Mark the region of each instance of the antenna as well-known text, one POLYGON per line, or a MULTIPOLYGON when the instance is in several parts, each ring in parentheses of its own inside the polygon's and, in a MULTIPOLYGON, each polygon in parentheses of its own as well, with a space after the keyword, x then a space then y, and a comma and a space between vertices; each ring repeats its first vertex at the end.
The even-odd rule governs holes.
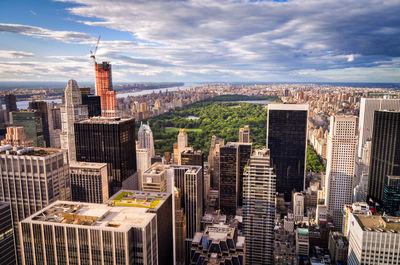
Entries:
POLYGON ((95 62, 95 55, 97 51, 99 43, 101 36, 99 35, 95 48, 93 53, 90 49, 91 56, 90 54, 91 59, 92 57, 94 62, 95 62))

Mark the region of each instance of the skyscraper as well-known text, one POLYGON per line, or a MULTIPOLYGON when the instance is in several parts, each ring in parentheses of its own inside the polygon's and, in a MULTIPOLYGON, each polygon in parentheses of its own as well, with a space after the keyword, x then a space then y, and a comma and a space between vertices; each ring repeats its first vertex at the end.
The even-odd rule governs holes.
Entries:
POLYGON ((7 113, 15 111, 19 111, 18 110, 16 103, 16 96, 13 94, 8 94, 4 96, 5 100, 5 104, 7 113))
POLYGON ((41 114, 42 121, 43 135, 44 143, 44 147, 50 147, 50 138, 49 121, 49 117, 47 103, 44 101, 31 101, 33 102, 29 102, 29 106, 27 110, 36 111, 41 114))
POLYGON ((82 105, 82 99, 81 92, 76 81, 71 79, 68 83, 64 93, 64 103, 61 107, 61 120, 62 130, 60 138, 61 148, 68 150, 68 161, 76 161, 76 151, 75 136, 74 123, 88 118, 88 109, 86 105, 82 105))
POLYGON ((384 188, 383 207, 386 214, 393 216, 399 216, 400 214, 400 176, 386 176, 384 188))
POLYGON ((136 160, 135 127, 135 123, 134 119, 125 119, 108 117, 91 117, 93 118, 75 123, 76 156, 77 161, 90 162, 107 163, 108 167, 109 187, 109 195, 111 196, 122 188, 126 188, 137 189, 137 175, 135 174, 137 170, 136 160))
POLYGON ((155 163, 143 173, 142 183, 142 187, 140 188, 144 191, 157 192, 167 192, 167 173, 163 164, 159 163, 155 163))
POLYGON ((34 146, 39 147, 45 147, 45 143, 44 139, 43 130, 42 118, 40 113, 36 111, 13 111, 12 114, 13 126, 24 127, 24 131, 28 140, 32 140, 34 142, 34 146))
POLYGON ((116 94, 114 90, 113 91, 111 65, 109 62, 105 62, 99 63, 95 62, 96 86, 96 96, 100 96, 101 104, 101 108, 102 116, 110 117, 114 117, 117 115, 116 110, 117 112, 116 94))
POLYGON ((355 165, 357 145, 357 116, 339 115, 330 117, 330 127, 328 139, 328 150, 325 189, 325 204, 327 205, 329 214, 333 216, 333 220, 336 230, 341 230, 343 217, 342 212, 344 205, 352 203, 353 188, 355 172, 355 165))
POLYGON ((249 125, 245 125, 244 127, 239 129, 239 142, 245 143, 249 143, 251 142, 250 137, 250 130, 249 125))
POLYGON ((139 148, 142 149, 146 149, 149 151, 150 157, 154 157, 155 155, 154 145, 153 138, 153 134, 151 129, 149 125, 141 123, 141 125, 139 129, 138 134, 139 148))
POLYGON ((266 146, 270 150, 271 164, 275 170, 277 178, 276 191, 284 194, 286 201, 290 201, 293 190, 302 192, 304 188, 305 170, 306 145, 308 110, 308 104, 268 104, 267 140, 266 146))
POLYGON ((255 265, 260 264, 273 264, 274 260, 273 256, 274 234, 275 204, 276 188, 276 177, 270 164, 270 157, 268 148, 254 151, 249 160, 244 173, 243 186, 243 234, 246 239, 246 263, 255 265))
POLYGON ((385 179, 386 176, 400 176, 400 111, 375 111, 374 116, 371 153, 371 161, 369 171, 369 175, 368 196, 371 200, 376 201, 381 204, 383 199, 385 179))
POLYGON ((16 251, 15 246, 13 225, 12 221, 12 217, 10 207, 10 203, 6 202, 0 202, 0 252, 1 256, 0 261, 0 265, 16 265, 16 251))
POLYGON ((23 264, 39 265, 44 264, 104 264, 127 265, 136 264, 151 265, 162 264, 158 262, 156 214, 147 212, 146 208, 107 206, 109 205, 64 201, 57 201, 19 223, 23 264))
POLYGON ((11 126, 6 128, 7 132, 6 137, 5 139, 1 140, 1 145, 3 145, 20 146, 24 148, 29 147, 33 147, 34 145, 33 141, 31 140, 27 140, 27 138, 24 132, 24 127, 20 126, 19 127, 15 126, 11 126))

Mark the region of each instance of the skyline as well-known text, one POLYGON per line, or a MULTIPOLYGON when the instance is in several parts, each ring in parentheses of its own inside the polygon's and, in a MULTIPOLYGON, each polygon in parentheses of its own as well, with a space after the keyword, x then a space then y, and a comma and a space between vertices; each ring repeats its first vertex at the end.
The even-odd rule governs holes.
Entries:
POLYGON ((121 0, 111 2, 90 0, 33 1, 24 0, 16 2, 8 1, 1 3, 0 40, 0 81, 65 81, 73 78, 80 82, 94 82, 93 64, 88 51, 93 50, 99 34, 102 38, 96 55, 98 62, 110 61, 113 66, 113 82, 150 82, 173 81, 198 82, 400 82, 400 49, 397 44, 400 40, 400 3, 394 0, 386 1, 369 0, 361 2, 347 1, 310 0, 302 1, 195 1, 137 1, 133 2, 121 0))

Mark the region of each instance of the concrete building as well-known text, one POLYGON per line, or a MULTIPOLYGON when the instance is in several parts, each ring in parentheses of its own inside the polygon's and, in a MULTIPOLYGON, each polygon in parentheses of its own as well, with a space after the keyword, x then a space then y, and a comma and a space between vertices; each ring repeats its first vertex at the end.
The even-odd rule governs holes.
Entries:
MULTIPOLYGON (((66 150, 41 148, 14 149, 10 146, 2 146, 0 149, 0 201, 4 201, 10 203, 14 230, 14 234, 18 235, 18 222, 38 211, 56 200, 71 200, 70 181, 68 167, 63 160, 66 150)), ((16 246, 19 252, 19 246, 18 236, 16 246)))
POLYGON ((305 180, 305 163, 307 139, 308 104, 268 104, 267 135, 266 145, 271 154, 271 165, 275 170, 277 177, 277 187, 276 191, 285 195, 285 201, 291 201, 292 191, 294 190, 300 192, 304 190, 305 180))
POLYGON ((157 229, 157 253, 159 264, 174 265, 174 241, 173 204, 172 195, 167 193, 122 190, 109 199, 108 205, 145 209, 144 213, 154 213, 157 217, 156 225, 157 229))
POLYGON ((304 205, 305 197, 303 193, 301 192, 296 192, 292 194, 293 205, 293 210, 294 218, 295 222, 300 222, 303 220, 304 214, 304 205))
POLYGON ((296 254, 299 256, 309 256, 309 250, 310 246, 309 239, 309 230, 306 228, 297 228, 296 231, 296 254))
POLYGON ((71 79, 68 83, 64 93, 64 102, 61 106, 60 110, 61 114, 61 121, 62 131, 60 136, 61 148, 67 150, 68 150, 68 161, 76 161, 76 151, 75 134, 74 123, 84 120, 88 118, 88 108, 86 105, 82 105, 82 99, 81 92, 76 81, 71 79))
POLYGON ((142 187, 143 173, 152 165, 151 160, 150 154, 149 150, 145 149, 138 149, 137 147, 136 152, 137 171, 138 173, 138 186, 140 190, 142 187))
POLYGON ((80 162, 72 161, 69 166, 69 170, 71 182, 71 187, 72 201, 82 202, 97 203, 103 203, 108 200, 109 196, 108 186, 107 163, 96 163, 80 162))
POLYGON ((245 237, 238 235, 238 229, 224 224, 215 224, 207 227, 203 233, 200 232, 196 233, 193 239, 191 247, 191 264, 195 265, 200 264, 233 264, 242 265, 246 264, 245 259, 246 248, 245 243, 245 237))
POLYGON ((316 212, 316 222, 318 223, 322 221, 327 221, 327 217, 328 213, 327 206, 325 205, 317 205, 316 212))
POLYGON ((144 191, 159 192, 167 192, 167 175, 166 168, 163 164, 159 163, 155 163, 143 173, 142 184, 142 188, 140 188, 144 191))
POLYGON ((13 126, 24 127, 24 133, 26 134, 27 140, 32 140, 35 147, 45 147, 45 143, 44 139, 42 118, 40 113, 36 111, 19 111, 17 112, 15 111, 11 113, 12 118, 12 122, 13 126))
POLYGON ((368 201, 367 200, 368 191, 369 173, 370 159, 372 142, 371 140, 367 140, 364 145, 362 151, 362 157, 357 159, 356 166, 356 178, 355 182, 357 183, 356 187, 354 189, 354 197, 353 201, 358 202, 368 201))
POLYGON ((269 149, 255 150, 247 164, 244 174, 243 185, 243 234, 246 239, 246 263, 251 264, 273 264, 274 224, 275 215, 276 177, 270 164, 269 149))
POLYGON ((357 145, 357 134, 356 130, 357 120, 357 116, 336 115, 338 116, 331 116, 330 125, 330 130, 328 140, 328 157, 326 173, 325 190, 325 203, 328 208, 328 213, 333 217, 333 221, 336 229, 341 229, 343 219, 342 210, 344 205, 352 203, 353 191, 353 184, 355 172, 355 165, 357 145))
POLYGON ((350 223, 348 241, 349 241, 348 260, 348 265, 359 265, 363 264, 368 265, 373 265, 377 264, 384 265, 400 264, 400 250, 399 246, 400 238, 400 218, 384 216, 361 215, 352 213, 350 216, 350 223))
POLYGON ((22 264, 30 264, 34 265, 45 264, 113 264, 117 265, 144 264, 159 265, 157 247, 157 216, 153 213, 148 213, 146 208, 112 207, 102 204, 95 204, 64 201, 57 201, 19 223, 20 237, 22 249, 22 264))
POLYGON ((0 261, 0 265, 16 265, 16 256, 15 239, 11 212, 10 203, 6 202, 0 202, 0 253, 1 257, 0 261))
POLYGON ((32 140, 27 140, 27 138, 24 132, 24 127, 20 126, 20 127, 15 126, 11 126, 6 128, 7 131, 6 138, 1 141, 1 145, 21 146, 21 147, 25 148, 29 147, 33 147, 34 144, 32 140))
POLYGON ((141 123, 138 133, 138 137, 139 147, 141 149, 145 149, 149 151, 150 157, 154 157, 155 155, 154 145, 153 138, 153 134, 151 129, 149 125, 141 123))
POLYGON ((345 264, 347 263, 348 249, 348 241, 346 237, 342 234, 338 232, 331 232, 329 236, 328 247, 331 256, 331 260, 335 263, 334 264, 340 263, 345 264))
POLYGON ((243 126, 245 127, 239 129, 239 142, 244 143, 249 143, 251 142, 250 137, 250 129, 248 125, 243 126))
POLYGON ((60 105, 55 103, 48 103, 47 106, 48 106, 49 124, 50 144, 51 148, 61 148, 61 142, 60 135, 62 131, 61 112, 60 105))

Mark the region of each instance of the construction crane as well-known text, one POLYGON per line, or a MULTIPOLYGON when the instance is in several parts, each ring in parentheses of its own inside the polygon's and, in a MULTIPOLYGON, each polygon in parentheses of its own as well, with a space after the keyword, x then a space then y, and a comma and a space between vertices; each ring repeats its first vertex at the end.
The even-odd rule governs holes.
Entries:
POLYGON ((99 43, 101 36, 99 35, 96 46, 95 47, 95 48, 93 53, 90 49, 91 56, 90 54, 90 57, 93 58, 94 63, 96 61, 95 59, 95 55, 97 51, 99 43))

